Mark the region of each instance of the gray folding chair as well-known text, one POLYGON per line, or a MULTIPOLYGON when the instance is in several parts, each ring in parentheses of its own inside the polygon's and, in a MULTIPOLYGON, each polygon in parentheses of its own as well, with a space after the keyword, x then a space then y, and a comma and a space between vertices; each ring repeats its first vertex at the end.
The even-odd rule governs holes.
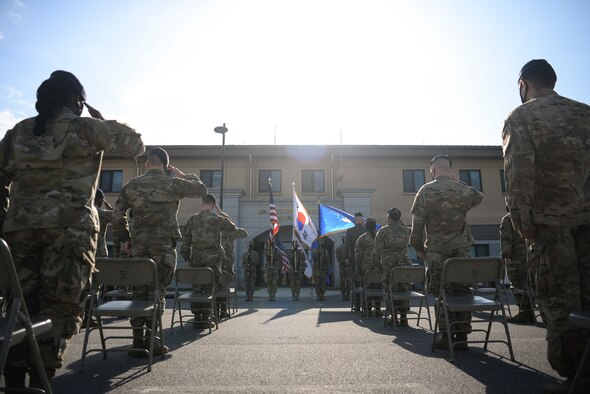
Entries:
POLYGON ((52 326, 51 320, 43 317, 37 317, 31 321, 24 299, 11 254, 8 246, 4 240, 0 238, 0 293, 5 295, 4 300, 7 304, 6 313, 0 314, 0 341, 1 345, 0 356, 0 373, 3 373, 10 348, 27 340, 32 354, 35 367, 40 376, 44 392, 51 393, 51 388, 45 370, 36 339, 38 335, 48 332, 52 326))
POLYGON ((376 270, 370 270, 365 273, 363 284, 363 293, 362 291, 364 311, 363 314, 368 317, 369 311, 369 300, 372 300, 376 302, 380 302, 384 301, 385 296, 385 292, 383 288, 382 276, 380 272, 376 270))
MULTIPOLYGON (((235 295, 235 288, 231 287, 229 275, 227 271, 222 271, 220 283, 227 283, 226 287, 218 286, 216 288, 215 297, 216 305, 220 312, 223 310, 225 313, 225 318, 230 318, 232 313, 232 299, 235 295)), ((216 316, 220 319, 221 319, 221 316, 216 316)))
POLYGON ((161 317, 162 313, 159 301, 159 285, 157 268, 155 262, 148 258, 96 258, 96 265, 97 271, 94 275, 93 289, 89 306, 87 323, 83 346, 81 363, 83 367, 86 355, 92 352, 103 351, 103 359, 107 359, 107 351, 127 351, 127 349, 106 349, 106 343, 108 339, 134 338, 130 336, 104 336, 104 330, 133 330, 137 329, 130 326, 103 326, 102 317, 122 317, 126 318, 141 317, 149 318, 151 322, 149 333, 150 342, 147 350, 148 360, 148 372, 150 372, 153 361, 154 342, 156 338, 156 325, 159 329, 159 339, 164 347, 161 317), (98 290, 99 286, 111 286, 124 287, 147 286, 152 289, 153 295, 152 300, 114 300, 100 303, 98 299, 98 290), (99 330, 102 348, 87 350, 90 331, 99 330), (92 317, 96 317, 97 327, 92 327, 90 323, 92 317))
MULTIPOLYGON (((590 362, 590 339, 588 339, 583 355, 569 390, 569 393, 573 393, 582 392, 583 387, 579 387, 582 374, 588 367, 588 365, 590 362)), ((574 312, 570 313, 569 317, 569 321, 571 324, 590 331, 590 311, 581 311, 579 312, 574 312)))
POLYGON ((180 324, 181 330, 183 327, 184 319, 182 315, 182 303, 209 305, 206 307, 202 307, 198 309, 192 308, 193 313, 204 312, 208 315, 209 333, 211 333, 211 323, 215 323, 216 330, 218 328, 217 319, 215 318, 216 304, 216 296, 215 275, 211 268, 204 267, 200 268, 178 268, 175 273, 176 283, 175 293, 171 321, 171 331, 175 324, 180 324), (181 284, 188 285, 190 288, 196 286, 203 287, 210 290, 205 292, 192 290, 186 291, 181 291, 182 287, 181 284), (179 319, 175 320, 175 312, 178 311, 179 319))
MULTIPOLYGON (((420 325, 420 319, 428 319, 429 327, 432 331, 431 317, 426 294, 414 290, 400 291, 393 291, 393 288, 400 284, 423 284, 425 280, 425 267, 396 267, 392 269, 390 276, 388 294, 388 301, 390 304, 390 308, 392 315, 393 327, 396 328, 397 324, 395 317, 396 311, 402 307, 396 305, 398 301, 420 301, 418 313, 408 309, 407 315, 417 315, 417 317, 408 317, 408 320, 417 320, 417 325, 420 325), (421 317, 421 313, 424 305, 428 317, 421 317)), ((387 319, 387 315, 384 324, 385 326, 387 319)))
POLYGON ((500 292, 500 285, 502 273, 502 259, 495 257, 481 257, 477 258, 450 258, 445 263, 442 273, 440 293, 436 301, 437 305, 432 350, 434 352, 437 336, 444 333, 437 332, 440 324, 438 311, 442 309, 446 325, 446 332, 450 354, 449 361, 454 362, 454 346, 460 343, 484 343, 483 349, 487 350, 488 343, 503 343, 508 346, 511 360, 515 362, 508 325, 506 319, 505 307, 500 292), (473 312, 481 311, 489 312, 489 319, 471 320, 471 324, 486 323, 488 329, 472 329, 472 332, 485 332, 485 340, 452 341, 452 325, 466 323, 466 321, 449 322, 449 312, 473 312), (476 295, 452 295, 451 284, 463 284, 471 286, 477 283, 486 283, 495 282, 495 292, 492 299, 476 295), (491 328, 493 322, 501 323, 505 330, 506 340, 489 340, 491 328), (493 319, 498 310, 502 312, 498 319, 493 319))

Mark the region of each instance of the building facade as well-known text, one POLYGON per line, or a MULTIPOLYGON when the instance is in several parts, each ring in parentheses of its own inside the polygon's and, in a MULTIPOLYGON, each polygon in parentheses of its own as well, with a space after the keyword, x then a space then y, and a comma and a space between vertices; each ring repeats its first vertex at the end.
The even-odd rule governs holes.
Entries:
MULTIPOLYGON (((223 197, 223 210, 230 215, 236 224, 247 229, 249 237, 235 242, 237 285, 242 286, 241 256, 247 248, 248 241, 252 241, 262 257, 270 226, 268 180, 272 179, 273 194, 280 223, 279 236, 287 249, 291 248, 292 232, 292 186, 317 226, 318 220, 318 201, 353 214, 359 210, 366 216, 375 216, 379 223, 386 224, 386 210, 394 206, 402 211, 402 219, 406 224, 411 225, 410 211, 416 191, 426 182, 430 181, 429 162, 434 155, 447 154, 452 159, 454 173, 463 181, 483 192, 485 196, 483 202, 468 214, 468 222, 476 241, 471 253, 475 256, 500 255, 499 234, 499 223, 505 212, 503 166, 501 146, 353 145, 230 145, 225 147, 225 163, 223 197)), ((221 146, 183 145, 163 146, 169 154, 171 164, 184 171, 196 173, 219 200, 221 173, 221 146)), ((103 162, 99 184, 110 203, 114 204, 123 185, 135 176, 146 172, 144 154, 137 162, 106 156, 103 162)), ((200 209, 200 200, 186 199, 181 202, 178 218, 181 228, 191 215, 200 209)), ((341 234, 333 234, 328 237, 329 251, 334 258, 334 248, 341 244, 341 234)), ((333 264, 329 284, 337 284, 339 275, 337 264, 333 264)), ((258 275, 260 285, 264 285, 262 275, 258 275)), ((179 265, 185 264, 179 255, 179 265)), ((107 236, 110 243, 110 231, 107 236)))

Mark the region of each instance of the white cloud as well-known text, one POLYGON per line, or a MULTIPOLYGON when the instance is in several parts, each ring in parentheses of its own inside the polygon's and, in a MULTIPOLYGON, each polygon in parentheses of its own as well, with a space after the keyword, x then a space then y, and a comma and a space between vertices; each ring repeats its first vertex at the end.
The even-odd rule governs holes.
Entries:
POLYGON ((9 11, 8 14, 9 17, 13 23, 18 24, 21 22, 22 18, 22 16, 14 11, 9 11))
POLYGON ((12 128, 14 125, 22 119, 17 117, 12 110, 8 108, 0 111, 0 135, 3 136, 5 132, 12 128))
POLYGON ((14 88, 9 86, 5 86, 5 87, 0 88, 0 100, 10 100, 21 99, 23 96, 22 92, 14 88))

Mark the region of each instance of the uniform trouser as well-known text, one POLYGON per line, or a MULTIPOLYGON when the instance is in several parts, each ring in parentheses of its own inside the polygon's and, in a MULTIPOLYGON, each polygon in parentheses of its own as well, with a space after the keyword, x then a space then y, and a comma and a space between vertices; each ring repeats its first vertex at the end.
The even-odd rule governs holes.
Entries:
POLYGON ((244 272, 245 277, 244 278, 244 284, 247 295, 251 292, 254 292, 255 288, 256 276, 256 270, 254 269, 245 269, 244 272))
MULTIPOLYGON (((61 367, 65 351, 71 338, 79 331, 90 282, 90 278, 94 265, 97 242, 97 232, 92 230, 84 230, 68 228, 28 230, 7 233, 3 235, 10 248, 29 314, 33 316, 38 315, 49 317, 52 322, 52 330, 38 338, 40 352, 49 378, 53 377, 56 369, 61 367)), ((6 366, 17 367, 27 367, 32 365, 28 352, 28 345, 26 341, 11 348, 6 366)))
POLYGON ((511 283, 511 287, 516 290, 524 291, 526 288, 527 271, 527 267, 526 260, 512 259, 510 263, 506 266, 508 277, 511 283))
MULTIPOLYGON (((146 257, 150 258, 157 264, 159 287, 158 292, 159 302, 162 314, 165 308, 165 299, 167 287, 170 284, 175 271, 177 255, 176 250, 176 242, 173 238, 159 240, 153 239, 148 242, 140 242, 132 240, 132 248, 131 253, 133 257, 146 257)), ((153 289, 145 286, 138 286, 133 289, 133 299, 138 300, 152 300, 154 295, 153 289)), ((151 322, 149 318, 143 317, 131 318, 130 322, 133 327, 144 327, 151 328, 151 322)))
POLYGON ((301 285, 301 272, 291 271, 289 271, 289 278, 292 295, 294 297, 298 297, 300 293, 301 285))
POLYGON ((326 287, 326 280, 327 270, 324 268, 318 268, 320 267, 314 268, 317 266, 314 264, 313 274, 315 285, 316 294, 319 298, 325 295, 326 287))
MULTIPOLYGON (((469 257, 469 248, 462 248, 447 251, 437 252, 426 251, 425 259, 427 266, 427 271, 426 276, 428 292, 437 297, 439 296, 441 283, 443 266, 446 260, 453 257, 469 257)), ((452 331, 471 332, 471 312, 449 312, 449 323, 460 321, 467 321, 467 323, 460 323, 452 325, 452 331)), ((451 284, 449 291, 456 296, 467 295, 471 294, 469 286, 462 284, 451 284)), ((435 311, 439 325, 440 331, 443 332, 447 329, 443 311, 435 305, 435 311)))
MULTIPOLYGON (((407 313, 409 309, 409 300, 401 300, 399 301, 394 301, 394 305, 396 308, 396 313, 407 313)), ((392 291, 397 292, 406 291, 410 290, 410 284, 406 283, 399 283, 392 287, 392 291)), ((391 270, 389 274, 385 274, 383 280, 383 288, 387 291, 389 288, 389 283, 391 270)), ((386 304, 386 308, 389 312, 391 309, 391 301, 387 297, 386 304)))
MULTIPOLYGON (((571 227, 557 227, 541 225, 537 225, 535 239, 532 246, 531 263, 531 269, 536 279, 537 287, 537 299, 547 327, 548 359, 552 367, 562 376, 573 377, 580 362, 585 345, 588 338, 588 332, 569 324, 569 312, 590 309, 590 225, 571 227)), ((585 371, 585 377, 590 376, 589 371, 585 371)))
POLYGON ((266 279, 268 290, 269 295, 274 295, 276 292, 278 287, 278 283, 280 272, 280 267, 273 266, 273 267, 268 266, 267 268, 266 266, 266 279))
POLYGON ((346 295, 350 294, 352 286, 352 275, 350 267, 347 265, 340 265, 340 288, 342 295, 346 295))

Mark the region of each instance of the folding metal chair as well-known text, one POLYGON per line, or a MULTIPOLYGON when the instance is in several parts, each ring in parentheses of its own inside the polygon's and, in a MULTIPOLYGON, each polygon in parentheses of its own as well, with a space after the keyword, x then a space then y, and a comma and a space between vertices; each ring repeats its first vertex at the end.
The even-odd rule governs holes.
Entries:
POLYGON ((216 304, 216 295, 215 277, 213 269, 206 267, 200 268, 178 268, 175 273, 176 285, 171 322, 171 331, 175 324, 180 324, 181 330, 183 327, 184 319, 182 315, 182 303, 208 305, 208 307, 192 308, 193 313, 201 311, 208 315, 209 333, 211 333, 211 323, 215 323, 216 330, 218 328, 217 319, 215 318, 216 304), (202 288, 211 289, 205 292, 192 290, 186 291, 181 291, 180 283, 192 287, 196 286, 202 288), (174 320, 176 311, 178 311, 179 319, 174 320))
POLYGON ((383 288, 382 280, 382 276, 380 272, 376 270, 370 270, 365 273, 363 284, 363 299, 364 315, 368 317, 369 309, 369 299, 380 302, 384 300, 385 296, 385 292, 383 288))
MULTIPOLYGON (((569 389, 569 393, 573 393, 582 392, 577 390, 583 387, 579 387, 582 374, 588 367, 588 365, 590 362, 590 339, 588 339, 583 355, 577 370, 574 378, 569 389)), ((580 312, 574 312, 570 313, 569 318, 569 322, 574 325, 587 330, 590 330, 590 311, 582 311, 580 312)))
POLYGON ((226 318, 230 318, 232 313, 232 297, 236 297, 235 288, 230 286, 230 279, 229 275, 227 271, 222 271, 220 283, 227 285, 225 286, 217 286, 215 294, 215 302, 219 312, 218 319, 222 319, 222 310, 224 313, 226 318))
MULTIPOLYGON (((417 325, 420 325, 420 319, 428 319, 429 327, 432 331, 431 317, 426 294, 414 290, 398 291, 393 291, 393 288, 400 284, 423 284, 425 280, 425 268, 421 267, 397 267, 392 269, 390 276, 388 293, 387 297, 390 304, 390 308, 392 315, 393 327, 397 328, 397 323, 395 318, 396 314, 396 310, 403 307, 396 306, 396 301, 420 301, 419 311, 415 312, 408 308, 407 315, 417 315, 417 317, 408 317, 408 320, 417 320, 417 325), (421 317, 421 314, 424 302, 428 317, 421 317)), ((385 316, 384 324, 385 326, 388 316, 385 316)))
POLYGON ((448 345, 450 352, 449 361, 454 362, 454 346, 461 343, 484 343, 483 349, 487 350, 488 343, 503 343, 508 346, 511 360, 515 362, 508 325, 506 319, 505 307, 500 294, 500 286, 502 271, 502 259, 495 257, 481 257, 479 258, 451 258, 445 262, 442 273, 440 293, 436 301, 437 305, 432 350, 434 352, 436 339, 439 334, 446 334, 448 339, 448 345), (472 332, 485 332, 485 341, 452 341, 452 326, 461 323, 467 323, 467 321, 461 321, 449 322, 449 312, 474 312, 477 311, 489 311, 489 319, 470 320, 470 324, 487 323, 487 329, 472 329, 472 332), (476 295, 462 295, 456 296, 452 294, 451 284, 463 284, 472 286, 477 283, 486 283, 495 282, 495 293, 492 299, 476 295), (493 322, 501 323, 504 327, 507 340, 489 340, 491 328, 493 322), (437 332, 440 324, 438 311, 442 308, 446 326, 446 333, 437 332), (501 310, 500 319, 494 319, 494 314, 501 310))
POLYGON ((104 336, 104 330, 139 330, 140 328, 117 326, 103 326, 102 317, 122 317, 126 318, 141 317, 149 318, 152 322, 148 333, 150 340, 148 353, 148 372, 150 372, 153 360, 154 343, 156 339, 156 325, 159 329, 159 339, 164 347, 161 317, 162 313, 159 301, 159 285, 157 268, 155 262, 148 258, 96 258, 96 265, 97 271, 94 275, 93 289, 89 306, 87 323, 83 346, 81 363, 83 367, 86 355, 92 352, 103 351, 103 359, 107 359, 107 351, 127 351, 127 349, 106 349, 106 343, 108 339, 134 338, 130 336, 104 336), (113 286, 124 287, 147 286, 152 289, 153 295, 152 300, 114 300, 100 303, 98 299, 98 290, 100 286, 113 286), (87 350, 90 331, 99 330, 102 348, 87 350), (92 327, 90 323, 91 317, 96 317, 97 327, 92 327))
POLYGON ((51 393, 51 388, 45 370, 36 339, 38 335, 48 332, 52 326, 51 320, 43 317, 37 317, 31 321, 24 299, 11 254, 8 246, 4 240, 0 238, 0 293, 5 295, 4 300, 7 304, 6 313, 0 314, 0 340, 1 344, 0 357, 0 374, 4 371, 9 349, 27 340, 32 354, 35 367, 40 376, 44 392, 51 393))

